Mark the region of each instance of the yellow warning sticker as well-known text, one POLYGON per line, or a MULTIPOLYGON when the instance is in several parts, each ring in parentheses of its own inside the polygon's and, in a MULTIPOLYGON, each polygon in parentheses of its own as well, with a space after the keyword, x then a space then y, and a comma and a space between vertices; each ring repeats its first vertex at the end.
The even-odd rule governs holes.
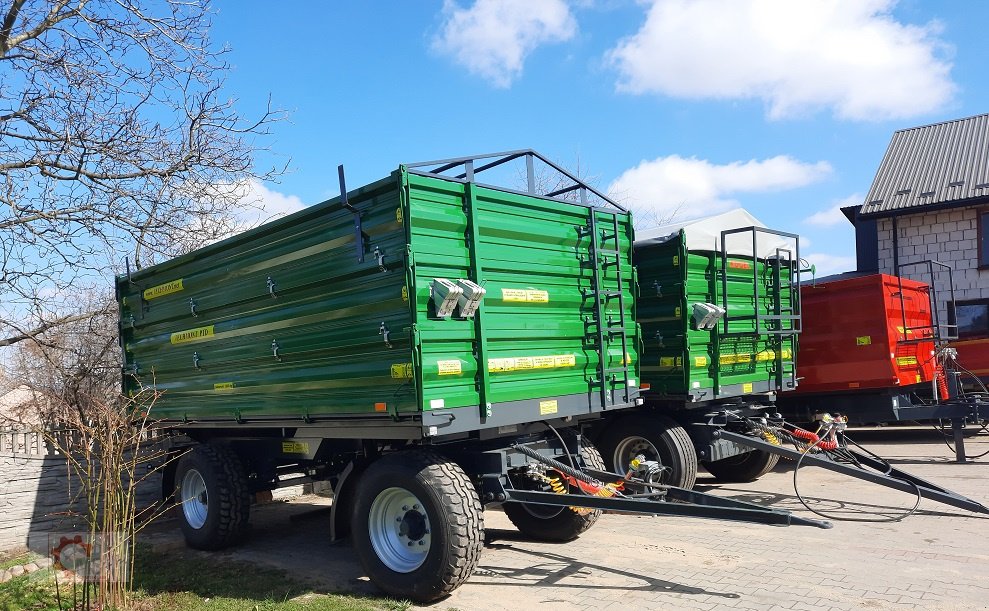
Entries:
POLYGON ((557 400, 549 400, 545 401, 539 401, 539 413, 544 416, 547 415, 556 414, 558 411, 558 404, 557 400))
POLYGON ((679 265, 679 257, 678 255, 674 255, 672 261, 672 265, 675 267, 679 265))
POLYGON ((554 367, 574 367, 576 363, 575 355, 571 354, 565 355, 554 355, 554 367))
POLYGON ((694 358, 694 367, 705 367, 708 362, 706 356, 699 356, 694 358))
POLYGON ((488 372, 504 372, 522 370, 544 369, 553 368, 574 367, 576 363, 575 355, 571 354, 565 355, 549 355, 526 357, 492 358, 488 360, 488 372))
POLYGON ((502 288, 502 301, 509 302, 540 303, 545 303, 549 302, 549 291, 533 289, 514 289, 502 288))
POLYGON ((675 309, 674 313, 674 317, 678 319, 682 318, 681 317, 681 309, 678 305, 675 309))
POLYGON ((161 297, 178 292, 183 291, 183 279, 179 279, 170 282, 145 289, 142 294, 144 299, 149 301, 161 297))
POLYGON ((751 383, 744 383, 742 386, 742 392, 745 393, 751 393, 753 390, 753 384, 751 383))
POLYGON ((459 359, 453 359, 451 360, 441 360, 437 361, 438 373, 440 375, 461 375, 462 371, 461 362, 459 359))
POLYGON ((534 363, 532 357, 516 357, 515 360, 516 369, 523 370, 527 370, 534 369, 534 363))
POLYGON ((682 357, 660 357, 660 367, 680 367, 682 364, 682 357))
POLYGON ((170 334, 170 344, 181 344, 210 338, 214 336, 214 325, 196 328, 170 334))
POLYGON ((871 345, 872 341, 871 336, 857 336, 856 339, 856 345, 860 346, 864 346, 871 345))
POLYGON ((396 219, 397 223, 402 224, 404 220, 403 211, 401 206, 399 206, 396 210, 396 219))
POLYGON ((552 356, 536 356, 531 358, 532 362, 533 368, 538 369, 551 368, 555 367, 555 358, 552 356))
POLYGON ((918 374, 916 376, 916 383, 921 383, 921 376, 922 375, 918 374))
MULTIPOLYGON (((743 363, 752 363, 753 359, 757 362, 763 362, 775 360, 777 356, 775 351, 771 350, 765 350, 754 355, 749 353, 729 354, 721 355, 718 362, 722 365, 727 365, 743 363)), ((788 349, 783 349, 780 354, 780 359, 790 359, 793 353, 788 349)))
POLYGON ((308 454, 310 447, 308 443, 296 441, 282 441, 282 453, 289 454, 308 454))
POLYGON ((906 329, 902 326, 897 326, 896 328, 899 333, 904 333, 908 335, 914 333, 914 331, 913 330, 908 328, 906 329))
POLYGON ((904 357, 897 357, 896 360, 897 365, 902 366, 909 366, 918 364, 917 358, 914 356, 906 356, 904 357))
POLYGON ((413 376, 413 367, 412 363, 396 363, 391 365, 390 372, 391 378, 396 379, 411 379, 413 376))
POLYGON ((235 388, 235 384, 232 382, 224 382, 222 383, 214 383, 213 387, 215 391, 222 391, 231 390, 235 388))
POLYGON ((401 292, 402 299, 405 303, 409 301, 409 294, 408 287, 403 285, 401 292))
POLYGON ((728 365, 752 362, 752 354, 726 354, 719 357, 719 363, 722 365, 728 365))

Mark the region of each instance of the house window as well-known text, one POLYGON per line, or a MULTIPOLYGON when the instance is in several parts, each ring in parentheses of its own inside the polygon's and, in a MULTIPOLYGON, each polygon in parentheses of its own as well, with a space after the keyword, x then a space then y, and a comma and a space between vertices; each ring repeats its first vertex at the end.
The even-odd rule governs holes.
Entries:
POLYGON ((982 210, 978 212, 978 244, 979 268, 989 268, 989 210, 982 210))
POLYGON ((962 301, 956 303, 956 317, 959 338, 989 337, 989 299, 980 299, 982 300, 962 301))

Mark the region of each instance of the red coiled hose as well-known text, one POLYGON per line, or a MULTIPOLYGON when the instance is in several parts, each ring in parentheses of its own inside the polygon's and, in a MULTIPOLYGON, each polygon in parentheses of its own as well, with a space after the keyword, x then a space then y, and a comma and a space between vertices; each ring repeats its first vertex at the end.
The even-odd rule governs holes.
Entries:
POLYGON ((806 441, 812 445, 824 450, 834 450, 838 448, 838 442, 831 440, 823 440, 815 433, 802 429, 797 428, 790 432, 792 436, 806 441))
POLYGON ((949 392, 945 374, 943 367, 939 366, 935 373, 935 378, 938 391, 941 400, 945 401, 949 399, 949 392))

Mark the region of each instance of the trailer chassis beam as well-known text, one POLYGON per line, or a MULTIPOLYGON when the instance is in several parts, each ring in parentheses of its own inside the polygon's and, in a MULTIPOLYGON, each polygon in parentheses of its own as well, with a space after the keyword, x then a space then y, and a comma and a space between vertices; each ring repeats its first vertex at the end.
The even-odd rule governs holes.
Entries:
POLYGON ((989 514, 989 508, 979 502, 895 468, 888 464, 875 458, 848 448, 842 449, 868 469, 835 461, 825 453, 817 454, 806 453, 786 447, 773 444, 758 438, 725 430, 714 431, 714 436, 729 440, 752 449, 765 451, 796 460, 802 460, 802 464, 812 465, 905 492, 917 494, 924 498, 976 513, 989 514))

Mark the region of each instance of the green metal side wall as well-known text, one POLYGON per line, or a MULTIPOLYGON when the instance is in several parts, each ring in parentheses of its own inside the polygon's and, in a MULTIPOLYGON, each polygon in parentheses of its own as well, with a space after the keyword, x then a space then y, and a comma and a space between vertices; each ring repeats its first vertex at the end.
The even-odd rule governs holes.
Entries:
MULTIPOLYGON (((586 230, 591 208, 412 174, 408 176, 411 209, 409 225, 414 262, 417 326, 421 343, 423 404, 426 409, 440 401, 446 407, 477 406, 529 399, 593 394, 599 359, 593 336, 593 297, 584 293, 592 289, 591 239, 586 230), (487 290, 478 321, 429 319, 429 283, 435 277, 472 278, 487 290), (479 350, 476 342, 478 323, 484 327, 484 339, 479 350), (473 249, 466 248, 464 234, 472 235, 473 249)), ((628 214, 620 217, 619 249, 624 260, 625 317, 632 330, 627 341, 632 381, 637 377, 637 336, 634 323, 633 272, 630 262, 632 232, 628 214)), ((620 340, 614 338, 608 344, 609 366, 620 366, 623 358, 620 340)), ((619 289, 613 265, 602 273, 602 286, 609 291, 619 289)), ((596 212, 600 226, 611 228, 612 212, 596 212)), ((618 299, 607 301, 606 315, 618 317, 618 299)), ((618 391, 623 381, 611 381, 608 389, 618 391)), ((531 406, 539 416, 538 402, 531 406)))
MULTIPOLYGON (((635 256, 642 287, 638 305, 643 337, 642 381, 652 387, 646 399, 666 399, 694 402, 735 397, 760 392, 789 390, 794 387, 795 338, 755 332, 756 289, 759 293, 759 310, 766 315, 778 314, 777 307, 786 314, 792 305, 784 267, 781 291, 774 289, 779 282, 773 265, 763 260, 756 261, 758 281, 754 283, 751 257, 728 256, 727 279, 727 304, 728 334, 722 321, 714 330, 698 330, 692 319, 693 303, 703 302, 724 306, 721 253, 709 251, 687 251, 682 231, 680 237, 663 243, 635 247, 635 256)), ((763 328, 778 324, 763 322, 763 328)), ((792 323, 785 323, 785 329, 793 329, 792 323)))
MULTIPOLYGON (((156 419, 221 419, 269 416, 300 418, 317 413, 353 413, 373 410, 374 402, 387 401, 390 410, 417 410, 416 391, 406 380, 392 377, 387 363, 411 360, 412 343, 402 329, 410 327, 410 309, 403 299, 405 228, 397 219, 400 192, 393 177, 351 193, 351 202, 365 212, 362 222, 369 243, 383 251, 389 272, 381 272, 373 255, 357 263, 353 215, 334 200, 162 264, 118 280, 126 371, 136 367, 141 382, 163 392, 153 409, 156 419), (393 331, 389 349, 378 332, 382 321, 393 331), (181 290, 169 292, 169 283, 181 281, 181 290), (268 290, 268 277, 274 282, 274 298, 268 290), (193 316, 190 299, 197 305, 193 316)), ((134 390, 135 382, 125 375, 128 390, 134 390)))
MULTIPOLYGON (((554 417, 557 397, 579 398, 582 413, 599 411, 598 358, 588 221, 592 213, 602 228, 612 229, 614 215, 581 206, 398 170, 388 178, 349 193, 350 204, 359 210, 366 243, 363 262, 358 262, 353 213, 335 199, 162 264, 117 279, 127 392, 136 390, 138 382, 162 391, 151 413, 160 420, 308 419, 339 415, 392 416, 461 408, 501 422, 525 422, 554 417), (429 284, 436 278, 470 278, 488 292, 475 320, 434 319, 429 284), (374 248, 382 254, 386 271, 380 270, 374 248), (384 323, 390 346, 380 332, 384 323)), ((630 330, 625 355, 619 337, 605 336, 610 368, 628 359, 629 385, 638 384, 631 219, 620 212, 618 251, 622 259, 624 316, 630 330)), ((618 291, 615 267, 598 265, 604 290, 618 291)), ((628 388, 619 375, 606 384, 613 402, 628 388)), ((605 299, 603 310, 614 321, 620 319, 617 299, 605 299)))

